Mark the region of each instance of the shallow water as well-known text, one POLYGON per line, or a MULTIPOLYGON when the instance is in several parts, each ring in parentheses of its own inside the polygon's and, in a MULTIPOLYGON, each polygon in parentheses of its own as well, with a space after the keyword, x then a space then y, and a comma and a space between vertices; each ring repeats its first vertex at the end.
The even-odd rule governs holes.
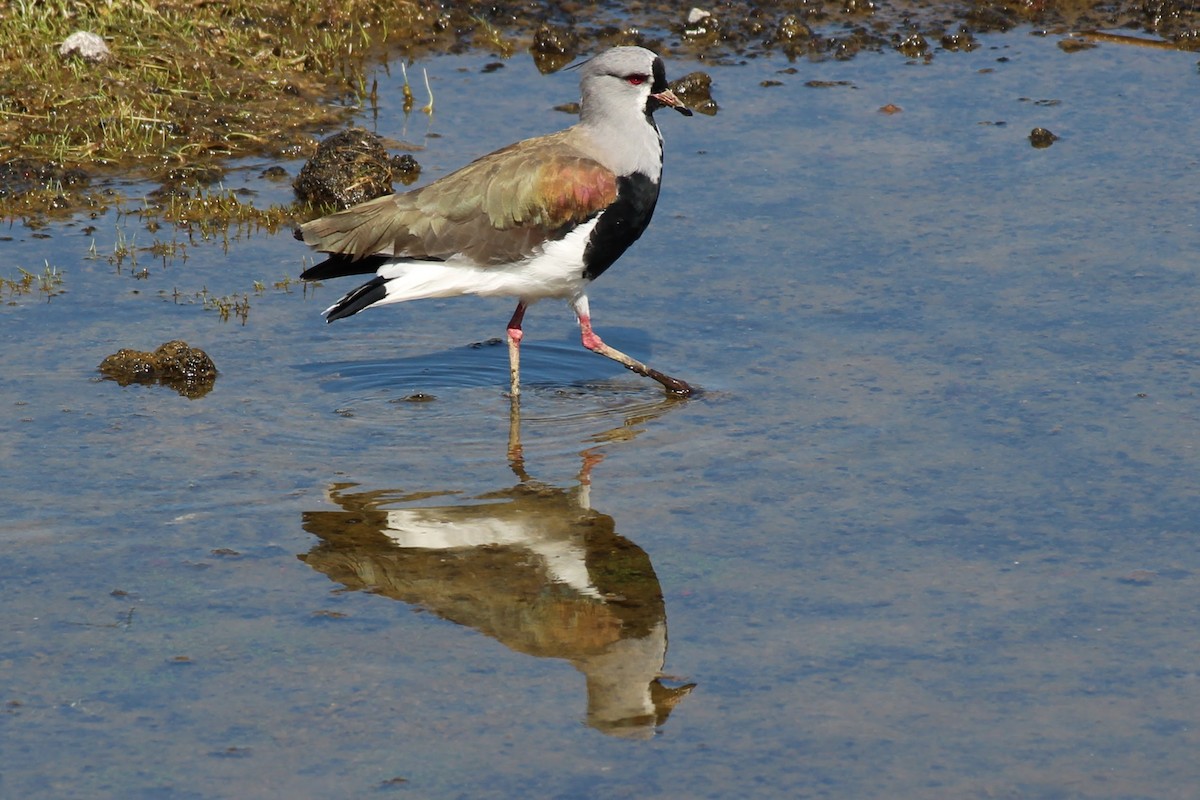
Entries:
MULTIPOLYGON (((1199 364, 1196 56, 1111 44, 1067 55, 1052 36, 982 36, 983 49, 911 64, 893 52, 819 64, 769 59, 710 69, 721 112, 715 118, 663 116, 669 163, 656 223, 591 292, 597 330, 612 344, 706 390, 685 402, 583 350, 567 308, 543 303, 528 315, 518 448, 504 391, 506 303, 473 299, 408 304, 324 326, 318 312, 348 286, 272 288, 307 262, 291 236, 248 231, 186 245, 186 261, 138 253, 144 278, 105 259, 123 236, 143 248, 173 236, 116 213, 35 231, 15 224, 0 239, 7 277, 50 264, 64 272, 65 294, 16 298, 0 310, 4 613, 0 626, 0 797, 342 797, 389 793, 442 797, 1186 798, 1194 793, 1200 705, 1196 460, 1199 364), (162 387, 119 387, 94 372, 107 353, 181 338, 207 351, 222 371, 210 395, 190 401, 162 387), (224 320, 195 297, 250 294, 246 324, 224 320), (1062 137, 1047 150, 1030 147, 1029 130, 1040 125, 1062 137)), ((437 116, 402 118, 396 81, 380 70, 381 96, 397 102, 362 117, 385 135, 426 145, 418 155, 428 180, 491 148, 568 123, 552 106, 574 98, 573 74, 539 77, 525 56, 485 74, 485 56, 433 60, 437 116)), ((238 165, 226 185, 284 199, 257 162, 238 165)))

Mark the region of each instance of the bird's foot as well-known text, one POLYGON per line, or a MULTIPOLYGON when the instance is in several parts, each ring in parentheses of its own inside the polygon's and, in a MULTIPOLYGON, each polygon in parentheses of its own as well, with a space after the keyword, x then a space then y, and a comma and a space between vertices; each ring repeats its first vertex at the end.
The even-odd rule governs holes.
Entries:
POLYGON ((694 391, 690 385, 683 381, 667 375, 607 345, 591 329, 589 324, 583 327, 582 340, 583 346, 593 352, 611 359, 621 364, 631 371, 652 379, 659 383, 672 395, 683 397, 691 396, 694 391))

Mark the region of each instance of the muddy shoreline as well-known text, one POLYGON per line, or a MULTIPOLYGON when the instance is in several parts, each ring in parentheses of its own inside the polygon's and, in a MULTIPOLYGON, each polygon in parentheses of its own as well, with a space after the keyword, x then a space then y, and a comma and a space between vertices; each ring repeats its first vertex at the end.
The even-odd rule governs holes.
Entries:
POLYGON ((132 43, 133 11, 80 3, 63 10, 64 20, 22 19, 27 10, 0 11, 0 31, 32 30, 43 35, 44 83, 23 82, 15 51, 0 64, 0 130, 9 144, 0 156, 0 215, 34 224, 40 219, 99 209, 114 201, 108 179, 134 177, 156 182, 181 218, 203 217, 228 160, 249 156, 291 157, 312 155, 317 137, 339 130, 375 93, 365 78, 373 64, 398 58, 411 63, 437 53, 488 52, 502 59, 531 57, 542 73, 552 72, 602 47, 638 43, 672 56, 725 64, 781 52, 790 60, 853 59, 859 52, 894 50, 909 60, 930 60, 945 52, 974 49, 976 34, 1025 28, 1072 35, 1063 48, 1090 48, 1094 39, 1180 50, 1200 50, 1200 9, 1177 2, 986 1, 969 3, 869 2, 727 2, 684 9, 670 3, 464 3, 449 10, 434 2, 378 6, 367 0, 350 0, 319 13, 302 3, 284 6, 253 0, 204 9, 208 22, 171 22, 182 9, 172 0, 149 3, 163 29, 132 43), (60 55, 54 41, 67 29, 91 30, 103 38, 111 55, 88 59, 76 52, 60 55), (97 108, 120 94, 123 105, 97 120, 97 108), (185 37, 199 37, 183 64, 185 37))

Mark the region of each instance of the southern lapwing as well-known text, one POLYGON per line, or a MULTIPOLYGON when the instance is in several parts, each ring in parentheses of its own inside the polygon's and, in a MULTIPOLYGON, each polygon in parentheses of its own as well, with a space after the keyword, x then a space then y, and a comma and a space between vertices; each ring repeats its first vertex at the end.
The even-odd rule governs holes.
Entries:
POLYGON ((568 299, 579 321, 583 346, 661 384, 672 394, 689 395, 689 384, 668 376, 606 345, 593 330, 586 290, 642 234, 650 220, 658 198, 663 160, 662 138, 651 114, 668 106, 689 117, 692 113, 668 87, 662 58, 641 47, 615 47, 582 64, 580 121, 563 131, 519 142, 492 153, 420 189, 382 197, 301 225, 296 236, 329 258, 303 272, 301 278, 312 281, 373 272, 376 276, 324 311, 328 323, 371 307, 417 299, 469 294, 517 297, 518 303, 507 327, 512 397, 519 396, 519 350, 524 315, 529 304, 544 298, 568 299))

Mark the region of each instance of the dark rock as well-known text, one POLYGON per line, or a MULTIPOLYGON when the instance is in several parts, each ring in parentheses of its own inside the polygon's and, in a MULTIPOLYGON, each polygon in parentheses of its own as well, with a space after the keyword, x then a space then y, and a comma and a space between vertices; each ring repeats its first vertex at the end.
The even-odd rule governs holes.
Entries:
POLYGON ((964 27, 955 33, 948 33, 942 36, 940 41, 943 49, 955 52, 961 51, 965 52, 977 49, 979 45, 974 36, 969 30, 964 27))
POLYGON ((543 74, 556 72, 574 60, 578 52, 578 37, 570 29, 543 24, 535 33, 529 50, 539 71, 543 74))
POLYGON ((1047 129, 1038 127, 1032 130, 1029 135, 1029 139, 1033 147, 1040 149, 1050 147, 1059 137, 1047 129))
POLYGON ((926 39, 919 34, 911 34, 905 38, 896 45, 896 49, 904 55, 910 58, 918 58, 924 56, 929 50, 929 45, 926 39))
POLYGON ((419 174, 419 166, 411 155, 389 156, 379 136, 363 129, 352 128, 327 138, 320 143, 314 156, 306 163, 293 183, 293 187, 299 199, 314 205, 333 205, 339 208, 347 208, 392 192, 392 183, 397 180, 406 184, 412 183, 419 174))
POLYGON ((670 83, 670 87, 683 103, 696 112, 710 116, 714 116, 720 109, 711 96, 711 77, 704 72, 696 71, 683 76, 677 80, 670 83))
POLYGON ((212 389, 218 372, 213 361, 203 350, 191 347, 182 341, 172 340, 158 347, 153 353, 123 349, 105 358, 99 366, 99 370, 105 378, 124 386, 134 383, 160 383, 191 399, 202 397, 212 389))

